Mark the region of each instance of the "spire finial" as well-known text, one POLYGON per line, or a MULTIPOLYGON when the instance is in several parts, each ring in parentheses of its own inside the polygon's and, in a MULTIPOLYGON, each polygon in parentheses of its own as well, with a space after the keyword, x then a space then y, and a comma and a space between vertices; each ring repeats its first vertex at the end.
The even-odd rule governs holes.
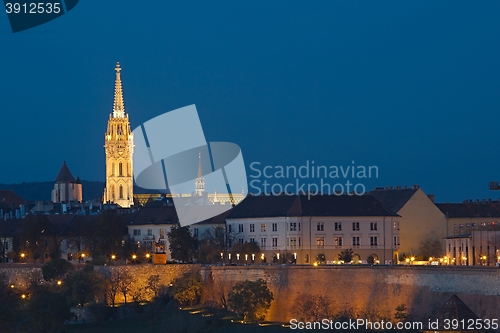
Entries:
POLYGON ((198 178, 204 177, 203 176, 202 170, 201 157, 201 152, 199 152, 199 158, 198 173, 198 178))
POLYGON ((113 110, 113 117, 116 118, 123 118, 125 115, 123 96, 121 79, 120 72, 122 69, 119 62, 117 62, 115 69, 116 73, 115 88, 114 105, 113 110))

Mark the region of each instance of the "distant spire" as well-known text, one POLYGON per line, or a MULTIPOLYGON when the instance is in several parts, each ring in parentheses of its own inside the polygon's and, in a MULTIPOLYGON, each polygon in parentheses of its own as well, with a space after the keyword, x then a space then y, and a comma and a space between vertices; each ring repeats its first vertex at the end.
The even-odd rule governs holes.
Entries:
POLYGON ((201 178, 203 175, 202 171, 201 156, 201 152, 199 152, 199 157, 198 172, 198 176, 196 177, 201 178))
POLYGON ((204 186, 205 186, 205 182, 203 177, 201 161, 201 152, 199 152, 199 158, 198 171, 198 175, 195 182, 195 188, 196 194, 197 196, 201 196, 203 193, 205 189, 204 186))
POLYGON ((122 86, 120 74, 121 68, 119 62, 117 62, 115 69, 116 73, 115 90, 114 100, 113 113, 113 117, 116 118, 123 118, 125 115, 124 103, 123 98, 122 86))

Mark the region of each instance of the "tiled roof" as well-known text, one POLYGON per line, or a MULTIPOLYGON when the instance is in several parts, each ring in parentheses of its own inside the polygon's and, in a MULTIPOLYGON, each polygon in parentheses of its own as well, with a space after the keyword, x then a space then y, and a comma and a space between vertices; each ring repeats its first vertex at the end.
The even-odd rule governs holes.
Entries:
POLYGON ((303 195, 281 195, 279 196, 249 196, 233 209, 227 218, 244 218, 267 217, 290 216, 399 216, 385 207, 373 196, 371 195, 356 196, 344 195, 339 196, 333 195, 313 195, 309 196, 303 195))
POLYGON ((17 208, 22 204, 26 204, 26 201, 14 192, 11 190, 0 190, 0 205, 2 205, 8 207, 12 207, 17 208))
POLYGON ((17 235, 18 235, 18 228, 20 224, 23 221, 20 219, 8 219, 6 220, 0 219, 0 237, 13 237, 17 235))
POLYGON ((247 218, 270 217, 289 216, 293 209, 291 208, 296 208, 295 215, 300 212, 298 204, 298 196, 294 195, 290 196, 286 195, 272 196, 260 195, 262 196, 247 196, 243 201, 233 208, 227 218, 247 218))
POLYGON ((452 295, 448 300, 430 319, 430 321, 439 321, 439 329, 442 330, 446 319, 451 320, 455 319, 459 321, 464 320, 466 321, 470 319, 475 320, 479 317, 461 300, 455 295, 452 295))
POLYGON ((377 200, 374 196, 365 194, 361 196, 355 195, 343 195, 339 196, 333 195, 319 195, 308 197, 304 195, 300 196, 301 204, 301 215, 304 216, 398 216, 398 215, 389 210, 377 200))
POLYGON ((61 234, 61 236, 71 237, 72 236, 80 236, 83 234, 91 234, 96 230, 95 226, 101 217, 100 215, 72 215, 74 216, 68 224, 64 229, 61 234))
POLYGON ((368 194, 375 196, 380 202, 390 210, 397 213, 411 198, 416 192, 419 188, 403 188, 399 189, 376 189, 372 191, 368 192, 368 194))
POLYGON ((172 202, 169 202, 165 199, 160 201, 154 201, 143 207, 134 215, 128 223, 130 225, 160 224, 174 224, 178 222, 177 214, 174 206, 172 202))
POLYGON ((75 179, 71 173, 65 161, 64 161, 57 176, 55 180, 56 183, 75 183, 75 179))
POLYGON ((470 217, 500 217, 500 202, 468 202, 466 203, 440 203, 435 205, 447 216, 451 218, 470 217))

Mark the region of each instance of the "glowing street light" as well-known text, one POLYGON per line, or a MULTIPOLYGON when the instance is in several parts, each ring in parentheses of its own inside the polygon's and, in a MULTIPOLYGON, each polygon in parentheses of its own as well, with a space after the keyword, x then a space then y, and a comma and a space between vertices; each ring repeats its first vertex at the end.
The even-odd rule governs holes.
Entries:
POLYGON ((11 284, 10 287, 12 289, 16 286, 13 284, 11 284))
POLYGON ((137 257, 134 253, 132 256, 133 261, 134 260, 138 259, 137 258, 137 257))
POLYGON ((314 267, 317 267, 318 265, 317 261, 316 263, 315 261, 313 264, 314 267))
POLYGON ((152 256, 148 253, 146 255, 147 260, 148 259, 152 256))
POLYGON ((58 280, 57 283, 58 286, 61 286, 62 285, 62 281, 60 280, 58 280))
POLYGON ((22 299, 25 299, 26 297, 25 293, 24 295, 23 293, 21 296, 22 299))
POLYGON ((111 257, 112 260, 115 260, 116 258, 115 254, 114 256, 113 254, 111 257))

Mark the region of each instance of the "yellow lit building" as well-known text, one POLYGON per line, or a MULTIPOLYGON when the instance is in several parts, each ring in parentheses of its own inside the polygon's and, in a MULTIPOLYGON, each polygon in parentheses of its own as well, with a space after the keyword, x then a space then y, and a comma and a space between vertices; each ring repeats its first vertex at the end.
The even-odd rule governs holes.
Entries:
POLYGON ((105 135, 106 171, 106 187, 104 191, 103 202, 116 204, 123 208, 128 208, 133 205, 134 200, 133 195, 133 165, 132 161, 133 151, 133 133, 131 132, 129 118, 125 111, 120 73, 121 68, 118 62, 115 69, 116 73, 114 104, 113 111, 109 117, 107 131, 105 135))

